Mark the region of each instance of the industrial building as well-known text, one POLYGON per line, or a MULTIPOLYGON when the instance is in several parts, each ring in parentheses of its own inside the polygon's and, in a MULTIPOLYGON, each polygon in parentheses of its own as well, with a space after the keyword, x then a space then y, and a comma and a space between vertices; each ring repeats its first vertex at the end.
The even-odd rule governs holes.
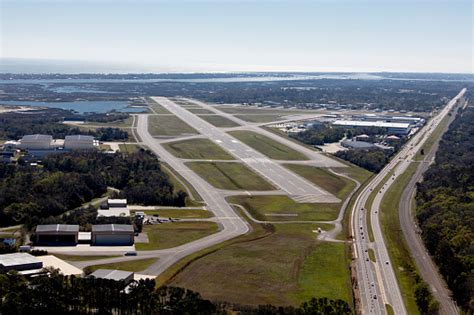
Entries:
POLYGON ((36 238, 36 243, 44 245, 74 245, 78 243, 79 225, 51 224, 53 225, 38 225, 35 230, 36 238))
POLYGON ((104 224, 102 225, 96 225, 92 226, 92 230, 91 237, 92 245, 106 245, 125 246, 134 245, 134 229, 132 225, 120 224, 104 224))
POLYGON ((350 120, 337 120, 333 122, 333 126, 340 127, 351 127, 355 128, 360 127, 370 127, 383 128, 387 130, 387 134, 400 135, 408 135, 412 127, 409 123, 397 123, 381 121, 372 121, 350 120))
POLYGON ((87 277, 92 277, 98 279, 102 279, 118 281, 123 281, 125 285, 125 286, 131 283, 134 279, 134 273, 132 272, 119 270, 99 269, 94 272, 87 277))
POLYGON ((35 270, 43 268, 43 263, 38 259, 30 254, 26 253, 12 253, 10 254, 6 254, 0 255, 0 272, 6 272, 12 270, 18 271, 20 272, 30 270, 35 270))
POLYGON ((51 135, 47 135, 36 134, 32 135, 24 135, 20 141, 20 148, 22 149, 35 150, 48 150, 52 148, 53 137, 51 135))
POLYGON ((65 149, 72 150, 77 150, 77 149, 81 150, 94 149, 95 142, 94 137, 90 136, 82 135, 71 135, 65 137, 64 146, 65 149))
POLYGON ((125 199, 108 199, 107 201, 107 205, 105 206, 101 206, 101 209, 98 210, 98 217, 102 216, 105 217, 111 217, 130 216, 130 211, 127 205, 127 200, 125 199))

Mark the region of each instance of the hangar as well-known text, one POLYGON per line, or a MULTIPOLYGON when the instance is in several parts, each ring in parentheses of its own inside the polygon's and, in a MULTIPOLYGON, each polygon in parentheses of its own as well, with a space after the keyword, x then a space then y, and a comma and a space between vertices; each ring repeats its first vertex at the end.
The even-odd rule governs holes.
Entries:
POLYGON ((71 135, 65 137, 64 146, 65 149, 77 150, 78 149, 94 149, 94 137, 85 135, 71 135))
POLYGON ((104 224, 102 225, 96 225, 92 226, 92 245, 106 245, 125 246, 134 245, 134 229, 132 225, 120 224, 104 224))
POLYGON ((35 230, 36 238, 36 243, 44 245, 66 245, 64 244, 74 245, 78 243, 79 225, 52 224, 50 225, 38 225, 35 230))
POLYGON ((46 150, 51 149, 52 145, 53 139, 51 135, 46 135, 36 134, 32 135, 24 135, 20 141, 20 148, 22 149, 35 150, 46 150))

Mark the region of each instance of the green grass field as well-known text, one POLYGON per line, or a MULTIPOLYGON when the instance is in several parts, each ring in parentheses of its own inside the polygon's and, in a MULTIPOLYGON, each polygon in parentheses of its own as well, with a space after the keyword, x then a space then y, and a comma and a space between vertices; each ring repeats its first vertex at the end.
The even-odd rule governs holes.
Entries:
POLYGON ((150 98, 146 98, 148 105, 152 110, 152 113, 161 114, 171 114, 171 112, 170 112, 162 106, 150 98))
POLYGON ((235 131, 229 132, 229 134, 258 151, 264 154, 270 158, 278 160, 309 160, 305 155, 274 140, 263 135, 256 133, 257 132, 238 130, 240 131, 235 131))
POLYGON ((163 162, 161 164, 161 168, 169 177, 170 182, 173 184, 174 190, 176 192, 181 190, 188 193, 188 197, 186 199, 186 206, 190 207, 193 206, 202 206, 202 199, 193 186, 188 183, 183 177, 169 167, 170 166, 163 162))
POLYGON ((168 218, 170 217, 173 218, 194 219, 199 218, 209 218, 213 216, 213 215, 210 211, 204 210, 190 210, 188 209, 176 210, 160 209, 158 210, 145 210, 144 212, 148 215, 158 215, 159 217, 168 218))
POLYGON ((252 224, 252 232, 222 246, 196 260, 192 261, 183 271, 177 274, 169 284, 194 290, 201 293, 204 298, 219 301, 225 300, 234 303, 255 305, 262 304, 285 305, 298 305, 312 297, 327 297, 333 299, 340 298, 350 303, 350 293, 348 264, 343 244, 331 243, 318 244, 312 231, 314 224, 304 224, 264 225, 252 224))
POLYGON ((169 116, 149 115, 148 128, 151 135, 157 137, 170 137, 177 136, 195 134, 199 133, 193 128, 177 117, 175 116, 169 116))
POLYGON ((284 166, 299 175, 303 177, 338 197, 343 200, 347 197, 355 186, 355 183, 343 177, 340 177, 322 168, 304 165, 296 164, 285 164, 284 166))
POLYGON ((123 143, 121 144, 119 144, 119 150, 122 152, 128 153, 132 153, 137 152, 140 148, 140 146, 135 144, 123 143))
POLYGON ((126 271, 138 272, 144 270, 159 259, 151 258, 149 259, 131 260, 129 261, 117 263, 106 264, 90 266, 85 268, 84 271, 87 274, 91 273, 99 269, 125 270, 126 271))
POLYGON ((348 167, 342 167, 330 168, 336 172, 344 174, 358 181, 362 184, 368 180, 373 174, 373 173, 360 167, 353 165, 348 163, 348 167))
POLYGON ((306 203, 298 203, 294 201, 287 196, 280 195, 269 196, 233 196, 226 199, 232 203, 242 205, 256 219, 264 221, 328 221, 336 219, 340 208, 340 204, 306 203), (297 215, 295 216, 277 216, 280 214, 284 214, 297 215))
POLYGON ((149 243, 139 243, 135 244, 136 250, 150 250, 170 248, 185 244, 212 234, 218 232, 218 225, 213 222, 175 222, 171 223, 167 223, 150 225, 144 225, 143 232, 147 233, 149 239, 149 243))
POLYGON ((289 115, 302 114, 315 113, 311 110, 298 110, 280 109, 264 108, 260 108, 245 106, 238 106, 220 105, 216 105, 215 108, 226 113, 239 115, 254 114, 277 115, 289 115))
POLYGON ((261 114, 256 114, 258 115, 253 114, 249 114, 247 115, 233 115, 236 117, 248 122, 260 123, 264 123, 276 121, 284 119, 283 118, 283 117, 279 115, 261 114))
POLYGON ((237 190, 271 190, 275 189, 272 185, 254 172, 242 163, 227 162, 189 162, 191 163, 186 163, 192 170, 215 187, 220 189, 237 190))
POLYGON ((225 117, 218 115, 201 115, 200 118, 217 127, 227 128, 232 127, 236 127, 240 125, 237 123, 225 117))
POLYGON ((179 141, 175 142, 165 143, 164 142, 163 147, 175 156, 179 158, 190 159, 204 159, 227 160, 234 160, 233 156, 228 153, 223 149, 212 141, 208 139, 190 139, 188 140, 179 141))
POLYGON ((114 127, 119 128, 128 127, 132 127, 133 119, 131 116, 123 120, 119 120, 108 122, 103 122, 87 121, 83 124, 79 125, 81 126, 85 126, 86 127, 90 125, 93 126, 98 126, 106 128, 107 127, 114 127))

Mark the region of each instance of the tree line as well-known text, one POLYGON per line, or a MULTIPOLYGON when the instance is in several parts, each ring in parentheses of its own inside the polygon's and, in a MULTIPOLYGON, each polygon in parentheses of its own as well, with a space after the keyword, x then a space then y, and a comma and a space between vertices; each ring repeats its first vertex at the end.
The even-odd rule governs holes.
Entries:
POLYGON ((167 174, 162 171, 159 160, 149 151, 139 150, 138 152, 127 154, 105 154, 95 151, 79 151, 46 156, 40 166, 33 166, 21 162, 16 165, 0 163, 0 225, 9 225, 23 223, 30 225, 43 219, 60 215, 106 193, 109 186, 121 190, 119 196, 128 199, 130 203, 152 205, 184 206, 187 194, 180 191, 176 192, 167 174))
POLYGON ((266 314, 297 315, 322 314, 335 315, 352 313, 347 303, 341 300, 332 300, 325 298, 313 299, 302 304, 300 308, 288 307, 277 307, 269 305, 254 307, 235 305, 224 303, 214 303, 201 297, 199 293, 178 287, 166 287, 156 288, 155 281, 150 279, 135 281, 124 291, 125 283, 118 281, 70 276, 65 276, 50 268, 48 276, 35 277, 29 280, 16 272, 0 273, 0 314, 13 314, 17 315, 30 314, 175 314, 227 314, 231 312, 237 314, 266 314))
POLYGON ((422 237, 426 247, 434 259, 453 294, 454 298, 463 309, 469 313, 474 312, 474 188, 474 110, 471 106, 460 111, 441 140, 434 164, 425 172, 423 181, 418 184, 416 199, 416 217, 422 232, 422 237))
MULTIPOLYGON (((117 128, 98 128, 95 130, 81 130, 80 128, 67 125, 62 123, 65 116, 71 116, 70 112, 58 109, 46 109, 48 110, 30 111, 27 113, 9 112, 0 114, 0 139, 16 140, 28 134, 46 134, 51 135, 55 138, 63 139, 68 135, 75 135, 80 134, 93 136, 101 141, 128 140, 128 133, 124 130, 117 128)), ((103 115, 99 115, 98 121, 106 120, 103 115)), ((122 114, 118 118, 123 119, 122 114)), ((97 115, 90 115, 94 118, 97 115)))

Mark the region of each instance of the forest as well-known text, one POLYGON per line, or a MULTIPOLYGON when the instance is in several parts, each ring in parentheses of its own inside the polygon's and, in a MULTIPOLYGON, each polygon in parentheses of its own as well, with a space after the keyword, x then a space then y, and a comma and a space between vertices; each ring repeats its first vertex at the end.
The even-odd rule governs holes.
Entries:
POLYGON ((230 312, 234 314, 259 314, 302 315, 319 314, 336 315, 352 314, 347 303, 341 300, 330 300, 325 298, 313 299, 302 304, 299 308, 287 307, 278 307, 267 305, 252 307, 222 303, 214 303, 201 297, 199 293, 177 287, 163 287, 157 288, 154 280, 142 280, 132 283, 127 292, 123 290, 125 286, 123 282, 110 280, 96 279, 92 277, 83 278, 71 276, 64 276, 56 270, 50 270, 50 276, 41 276, 33 278, 29 281, 24 277, 15 272, 0 273, 0 314, 28 315, 33 314, 134 314, 174 314, 178 315, 187 314, 226 314, 230 312))
MULTIPOLYGON (((45 110, 35 110, 22 113, 16 112, 9 112, 0 114, 0 139, 16 140, 28 134, 46 134, 51 135, 55 138, 63 139, 68 135, 75 135, 80 134, 93 136, 101 141, 128 140, 128 133, 122 129, 116 128, 98 128, 95 130, 90 130, 84 131, 77 127, 70 126, 62 123, 63 119, 73 115, 68 111, 57 109, 47 109, 45 110)), ((91 115, 91 119, 97 119, 97 121, 108 121, 101 115, 91 115)), ((123 114, 117 117, 123 117, 123 114)))
POLYGON ((367 150, 352 149, 347 150, 342 150, 335 153, 334 155, 339 158, 343 159, 368 170, 376 173, 380 171, 389 161, 391 156, 393 155, 393 151, 389 150, 384 150, 378 149, 366 151, 367 150))
POLYGON ((16 165, 0 163, 0 225, 5 226, 13 224, 25 223, 30 226, 41 219, 62 214, 106 193, 109 186, 120 190, 120 196, 128 199, 130 203, 149 205, 160 205, 183 206, 187 193, 174 191, 173 185, 169 182, 169 176, 162 171, 158 159, 149 151, 141 150, 135 153, 125 154, 105 154, 95 151, 81 151, 68 153, 47 155, 40 166, 33 166, 21 162, 16 165))
POLYGON ((435 162, 424 175, 424 180, 418 184, 416 199, 417 210, 416 215, 425 245, 434 259, 459 305, 467 312, 474 313, 474 170, 474 108, 468 106, 464 111, 460 110, 456 118, 442 138, 436 155, 435 162))

